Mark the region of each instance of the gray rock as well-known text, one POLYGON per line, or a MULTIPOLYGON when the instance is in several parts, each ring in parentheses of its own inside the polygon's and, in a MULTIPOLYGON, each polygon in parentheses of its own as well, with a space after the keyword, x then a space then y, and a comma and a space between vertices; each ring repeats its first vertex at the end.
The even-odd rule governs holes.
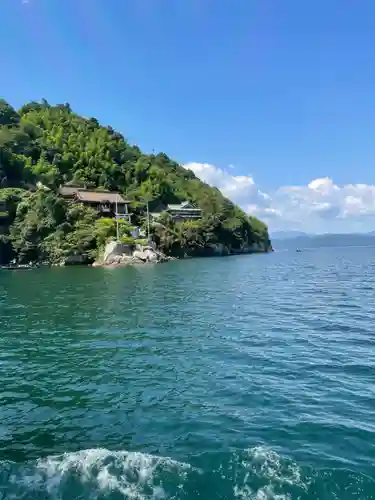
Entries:
POLYGON ((155 262, 155 263, 159 261, 159 257, 158 256, 153 250, 147 248, 142 251, 136 249, 133 253, 133 257, 144 262, 155 262))
POLYGON ((115 241, 111 241, 106 245, 102 262, 101 260, 94 263, 94 267, 105 266, 117 266, 133 264, 156 263, 165 262, 172 259, 159 252, 150 245, 144 246, 140 245, 136 245, 135 249, 133 252, 134 246, 121 244, 115 241))
POLYGON ((123 251, 122 250, 122 244, 116 241, 109 241, 111 242, 107 243, 104 251, 103 261, 105 264, 109 263, 108 261, 115 256, 120 255, 122 255, 123 251))

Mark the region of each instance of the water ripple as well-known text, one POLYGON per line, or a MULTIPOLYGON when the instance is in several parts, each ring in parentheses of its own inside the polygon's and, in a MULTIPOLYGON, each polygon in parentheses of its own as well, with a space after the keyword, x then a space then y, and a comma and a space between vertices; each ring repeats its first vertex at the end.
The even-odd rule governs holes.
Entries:
POLYGON ((283 252, 267 255, 173 262, 168 265, 117 270, 59 269, 0 274, 0 305, 1 325, 0 348, 0 452, 2 461, 0 484, 8 498, 120 498, 291 499, 374 499, 373 465, 375 457, 375 374, 374 301, 375 257, 370 248, 316 250, 296 255, 283 252))

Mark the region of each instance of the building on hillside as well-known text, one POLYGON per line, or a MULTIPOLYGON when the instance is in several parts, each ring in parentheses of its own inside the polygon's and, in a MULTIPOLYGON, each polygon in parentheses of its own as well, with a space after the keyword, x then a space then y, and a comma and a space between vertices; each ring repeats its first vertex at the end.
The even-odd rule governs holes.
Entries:
POLYGON ((162 213, 166 212, 176 221, 193 220, 197 220, 202 218, 202 210, 189 201, 184 201, 183 203, 177 204, 160 205, 155 209, 150 214, 153 219, 157 219, 162 213))
POLYGON ((115 217, 127 220, 130 224, 131 221, 130 202, 125 200, 118 192, 97 189, 95 190, 91 190, 74 186, 62 186, 59 191, 60 195, 64 198, 74 203, 80 203, 97 211, 99 217, 115 217))

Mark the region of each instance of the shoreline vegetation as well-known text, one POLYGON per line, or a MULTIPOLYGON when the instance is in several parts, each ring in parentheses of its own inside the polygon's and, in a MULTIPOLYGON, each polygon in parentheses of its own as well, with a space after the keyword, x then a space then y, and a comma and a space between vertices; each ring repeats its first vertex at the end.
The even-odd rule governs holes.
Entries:
POLYGON ((67 103, 52 106, 45 100, 27 103, 17 111, 4 100, 0 99, 0 265, 27 263, 55 265, 83 264, 94 265, 124 265, 137 262, 163 262, 176 258, 270 252, 272 248, 267 226, 257 218, 247 215, 237 206, 223 196, 219 190, 204 183, 191 172, 172 160, 164 153, 146 154, 109 126, 101 126, 95 118, 87 118, 75 114, 67 103), (64 198, 61 194, 61 186, 77 186, 82 190, 117 193, 127 200, 132 217, 117 220, 112 216, 104 216, 90 206, 64 198), (199 208, 200 217, 194 220, 178 220, 166 211, 159 214, 157 219, 149 218, 149 212, 160 206, 188 203, 199 208))

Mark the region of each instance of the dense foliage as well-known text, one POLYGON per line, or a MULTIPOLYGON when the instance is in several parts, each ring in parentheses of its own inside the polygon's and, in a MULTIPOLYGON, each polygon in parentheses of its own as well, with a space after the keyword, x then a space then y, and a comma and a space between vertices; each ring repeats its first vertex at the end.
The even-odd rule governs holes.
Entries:
MULTIPOLYGON (((58 186, 69 182, 87 187, 117 190, 132 201, 133 223, 141 226, 145 224, 145 201, 152 203, 177 203, 188 199, 203 209, 204 218, 196 222, 175 223, 166 216, 157 224, 151 225, 154 238, 162 249, 170 253, 204 254, 219 243, 234 251, 256 244, 261 251, 270 248, 267 227, 254 217, 249 217, 216 189, 202 182, 190 171, 185 169, 163 153, 149 155, 142 153, 138 147, 128 143, 123 136, 111 128, 101 126, 95 118, 85 118, 73 113, 68 104, 52 106, 45 101, 26 104, 17 113, 5 100, 0 100, 0 202, 5 200, 7 212, 0 214, 0 248, 2 261, 8 259, 12 253, 20 260, 43 260, 54 262, 80 255, 86 260, 92 260, 107 238, 114 235, 114 221, 98 221, 92 211, 81 206, 71 205, 58 195, 58 186)), ((125 228, 123 235, 129 235, 130 228, 125 228)))

